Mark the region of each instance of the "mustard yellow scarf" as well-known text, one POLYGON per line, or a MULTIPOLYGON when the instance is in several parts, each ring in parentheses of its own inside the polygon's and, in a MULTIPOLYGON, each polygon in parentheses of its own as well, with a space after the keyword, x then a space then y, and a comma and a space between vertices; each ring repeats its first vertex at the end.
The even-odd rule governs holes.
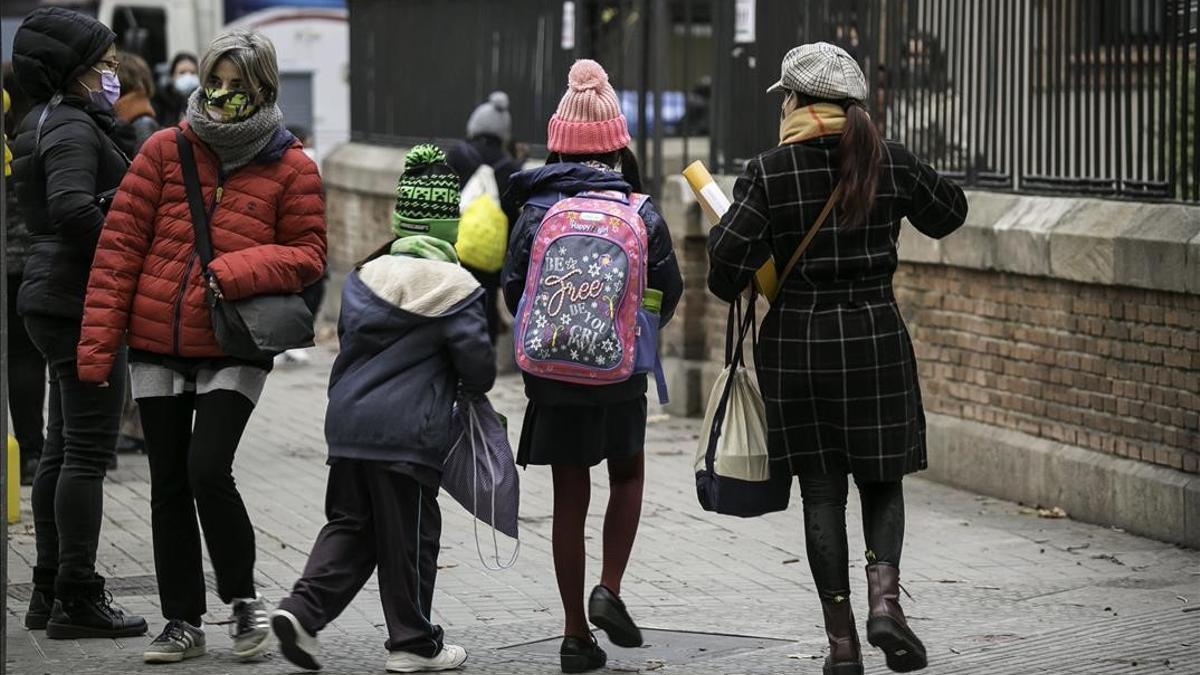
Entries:
POLYGON ((818 103, 793 110, 780 120, 780 145, 796 143, 823 136, 841 134, 845 128, 846 120, 845 112, 839 105, 830 103, 818 103))

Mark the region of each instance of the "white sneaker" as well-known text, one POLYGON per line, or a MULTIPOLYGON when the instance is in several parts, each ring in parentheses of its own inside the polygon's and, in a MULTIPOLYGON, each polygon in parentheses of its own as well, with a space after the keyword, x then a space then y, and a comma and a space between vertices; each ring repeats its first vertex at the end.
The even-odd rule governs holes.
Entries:
POLYGON ((260 594, 252 599, 235 599, 232 605, 232 611, 230 633, 233 640, 232 652, 238 659, 248 659, 261 655, 270 647, 270 624, 267 613, 265 600, 260 594))
POLYGON ((316 637, 308 633, 295 616, 290 612, 279 608, 270 613, 271 627, 283 656, 294 665, 309 670, 320 670, 321 666, 316 657, 319 652, 319 643, 316 637))
POLYGON ((461 667, 467 659, 467 651, 458 645, 444 644, 442 650, 433 657, 428 658, 419 656, 410 652, 396 651, 391 652, 386 665, 387 672, 400 673, 429 672, 455 670, 461 667))

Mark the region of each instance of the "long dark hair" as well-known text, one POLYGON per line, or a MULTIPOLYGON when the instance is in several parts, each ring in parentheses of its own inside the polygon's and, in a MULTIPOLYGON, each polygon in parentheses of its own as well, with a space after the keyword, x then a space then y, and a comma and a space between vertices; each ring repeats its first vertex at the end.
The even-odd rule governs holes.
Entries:
POLYGON ((839 144, 839 183, 843 188, 838 206, 845 226, 854 227, 865 225, 874 202, 882 160, 882 137, 862 103, 854 100, 837 101, 814 98, 798 92, 790 92, 795 98, 796 107, 801 108, 820 103, 830 103, 840 106, 845 110, 846 122, 839 144))
POLYGON ((639 166, 636 157, 628 147, 624 147, 619 150, 606 153, 581 155, 563 155, 557 152, 550 152, 546 160, 546 164, 565 162, 581 163, 591 161, 596 161, 614 168, 619 164, 622 176, 635 192, 642 192, 643 188, 639 166))
POLYGON ((842 190, 839 206, 847 225, 853 227, 866 225, 874 203, 882 159, 882 138, 864 106, 856 101, 849 101, 845 106, 847 120, 839 145, 839 173, 842 190))

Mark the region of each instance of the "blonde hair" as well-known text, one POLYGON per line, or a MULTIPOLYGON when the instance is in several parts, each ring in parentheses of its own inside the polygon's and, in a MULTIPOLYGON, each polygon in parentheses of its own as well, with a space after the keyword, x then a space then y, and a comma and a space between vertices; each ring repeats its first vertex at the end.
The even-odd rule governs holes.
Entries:
POLYGON ((234 29, 215 37, 200 60, 199 75, 201 83, 206 83, 217 63, 227 57, 235 66, 250 86, 254 105, 270 105, 277 101, 279 90, 279 74, 275 47, 268 38, 259 33, 244 29, 234 29))

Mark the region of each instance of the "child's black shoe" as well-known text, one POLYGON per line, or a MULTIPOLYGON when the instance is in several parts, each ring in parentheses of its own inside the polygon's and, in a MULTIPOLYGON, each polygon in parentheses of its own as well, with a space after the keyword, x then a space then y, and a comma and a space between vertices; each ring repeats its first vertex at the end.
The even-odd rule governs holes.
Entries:
POLYGON ((591 636, 587 639, 571 636, 565 636, 560 651, 560 660, 562 673, 582 673, 603 668, 607 662, 607 655, 597 644, 595 638, 591 636))

